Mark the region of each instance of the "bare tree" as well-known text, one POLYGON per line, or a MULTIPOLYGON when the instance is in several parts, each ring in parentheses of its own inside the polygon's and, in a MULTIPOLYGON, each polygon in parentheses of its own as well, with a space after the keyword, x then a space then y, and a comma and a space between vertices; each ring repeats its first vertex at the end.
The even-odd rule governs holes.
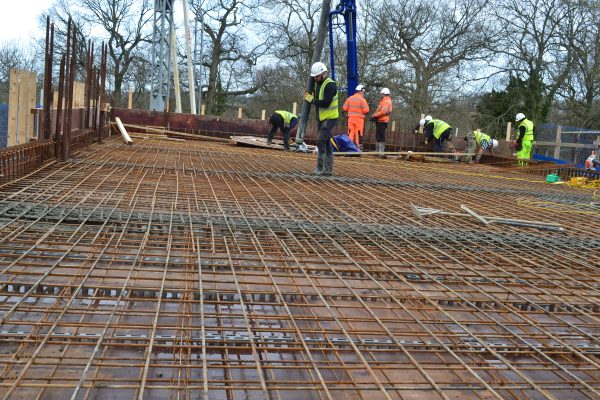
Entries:
MULTIPOLYGON (((97 32, 99 27, 104 33, 99 39, 105 40, 108 46, 109 68, 115 79, 112 83, 113 91, 113 102, 120 102, 123 83, 126 75, 133 62, 138 61, 144 62, 144 58, 136 58, 139 53, 135 51, 141 43, 149 41, 149 24, 152 18, 153 1, 148 0, 55 0, 49 11, 51 18, 55 23, 55 29, 57 40, 57 54, 60 54, 61 45, 66 41, 59 39, 66 34, 66 25, 68 18, 72 17, 83 37, 90 37, 91 32, 97 32)), ((85 54, 87 50, 85 41, 80 41, 82 46, 80 60, 85 60, 85 54)))
POLYGON ((481 60, 485 57, 484 49, 488 46, 491 37, 485 23, 486 0, 468 0, 444 1, 432 3, 419 0, 409 0, 401 3, 383 4, 378 10, 374 45, 380 50, 381 54, 375 64, 388 76, 396 76, 389 85, 395 87, 399 94, 416 114, 428 111, 434 101, 440 101, 445 93, 446 80, 453 72, 455 77, 462 66, 481 60))
POLYGON ((293 72, 292 79, 304 79, 307 73, 315 47, 320 15, 322 7, 322 1, 316 0, 268 0, 265 5, 265 10, 263 22, 269 34, 277 39, 271 50, 271 56, 279 60, 282 65, 286 66, 289 72, 293 72), (270 10, 277 10, 276 15, 270 10))
POLYGON ((600 105, 598 101, 600 94, 600 8, 589 3, 581 2, 576 4, 576 8, 571 15, 574 21, 570 24, 575 28, 570 36, 569 44, 573 55, 573 66, 570 70, 564 86, 558 93, 565 111, 567 122, 579 126, 589 128, 600 126, 600 105))
POLYGON ((222 113, 224 97, 254 93, 259 87, 253 84, 252 75, 261 56, 265 54, 270 42, 267 39, 252 35, 251 32, 260 32, 252 28, 255 20, 254 13, 260 6, 259 2, 255 0, 209 0, 210 2, 201 6, 200 1, 191 1, 190 4, 196 15, 204 14, 204 31, 208 37, 208 55, 202 60, 202 64, 208 68, 208 86, 206 96, 206 108, 213 113, 222 113))
POLYGON ((79 0, 85 11, 83 15, 85 20, 91 25, 99 24, 107 33, 108 56, 110 57, 114 76, 114 100, 120 101, 124 78, 132 63, 136 58, 136 49, 140 44, 149 40, 149 32, 147 27, 152 18, 153 3, 148 0, 79 0))
POLYGON ((579 21, 574 16, 575 10, 569 1, 561 0, 500 0, 496 8, 496 18, 501 28, 501 41, 496 50, 498 60, 506 60, 506 64, 500 68, 526 82, 526 88, 520 99, 515 99, 515 112, 524 112, 531 118, 539 122, 545 121, 558 91, 568 78, 573 62, 573 48, 571 43, 579 21))
POLYGON ((36 70, 36 58, 32 49, 17 42, 13 41, 4 42, 0 47, 0 103, 4 103, 8 102, 9 75, 10 69, 23 69, 32 71, 36 70))

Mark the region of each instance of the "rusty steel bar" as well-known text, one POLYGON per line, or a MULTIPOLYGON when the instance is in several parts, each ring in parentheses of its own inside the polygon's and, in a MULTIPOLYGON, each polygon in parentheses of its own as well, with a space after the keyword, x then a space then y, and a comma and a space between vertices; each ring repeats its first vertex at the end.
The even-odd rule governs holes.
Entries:
MULTIPOLYGON (((68 162, 47 165, 33 173, 0 183, 0 396, 6 398, 147 398, 260 399, 415 398, 532 399, 543 398, 596 399, 600 394, 600 240, 589 235, 588 225, 600 223, 600 211, 591 204, 593 192, 545 184, 540 177, 489 166, 437 165, 368 158, 336 158, 335 177, 310 176, 315 156, 253 149, 212 142, 155 140, 138 138, 132 147, 110 138, 92 151, 73 152, 68 162), (418 220, 411 212, 410 203, 457 212, 463 204, 478 214, 561 223, 565 230, 558 232, 511 226, 484 225, 474 219, 437 215, 418 220)), ((23 149, 12 158, 16 169, 37 166, 39 151, 23 149)), ((73 151, 82 148, 96 130, 73 136, 73 151)))

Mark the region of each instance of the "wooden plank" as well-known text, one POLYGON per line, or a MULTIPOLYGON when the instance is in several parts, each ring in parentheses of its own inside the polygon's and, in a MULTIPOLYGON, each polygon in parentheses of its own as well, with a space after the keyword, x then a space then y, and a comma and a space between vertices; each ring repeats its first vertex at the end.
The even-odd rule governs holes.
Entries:
POLYGON ((74 82, 73 103, 73 108, 80 108, 84 107, 85 101, 85 83, 79 82, 74 82))
POLYGON ((555 140, 555 144, 554 151, 553 155, 555 159, 560 159, 560 154, 561 148, 560 143, 561 145, 561 137, 562 127, 558 124, 557 128, 555 140))
POLYGON ((9 72, 9 99, 8 122, 8 127, 7 146, 10 147, 18 144, 18 122, 19 92, 18 88, 19 86, 19 71, 11 69, 9 72))
POLYGON ((30 113, 32 109, 35 109, 36 105, 36 92, 37 76, 35 72, 28 72, 26 82, 25 92, 27 107, 24 111, 26 124, 26 133, 28 138, 28 142, 32 140, 32 139, 36 140, 38 139, 37 134, 35 127, 35 114, 30 113))
POLYGON ((509 122, 507 123, 506 134, 506 141, 510 141, 511 139, 512 129, 511 124, 512 126, 511 122, 509 122))
MULTIPOLYGON (((439 152, 426 152, 404 151, 389 151, 379 152, 373 151, 371 152, 334 152, 334 154, 339 155, 356 155, 356 154, 377 156, 382 155, 405 155, 414 156, 421 155, 444 156, 455 156, 475 155, 475 153, 459 152, 447 152, 443 153, 439 152)), ((449 160, 451 162, 455 161, 449 160)))
MULTIPOLYGON (((276 150, 284 150, 283 141, 275 139, 272 144, 267 144, 267 138, 251 136, 230 136, 231 142, 237 145, 245 145, 262 148, 276 150)), ((308 152, 315 152, 317 146, 307 145, 308 152)), ((290 144, 290 148, 294 149, 297 145, 294 143, 290 144)), ((359 154, 357 153, 353 153, 354 155, 359 154)))
POLYGON ((18 98, 19 98, 18 102, 19 106, 17 115, 18 121, 17 125, 18 125, 17 133, 18 137, 18 144, 28 143, 28 116, 30 116, 27 94, 28 92, 28 84, 29 72, 20 69, 19 74, 19 81, 18 92, 19 90, 18 98))
POLYGON ((489 225, 489 222, 483 217, 478 214, 474 211, 467 207, 466 205, 462 204, 461 203, 461 208, 480 222, 484 224, 485 225, 489 225))
MULTIPOLYGON (((597 146, 593 144, 571 143, 560 143, 560 146, 563 147, 578 148, 595 149, 597 146)), ((541 145, 555 147, 555 142, 541 141, 534 141, 533 144, 536 145, 541 145)))
POLYGON ((198 134, 173 131, 167 130, 161 127, 155 126, 147 126, 128 124, 124 124, 122 126, 138 130, 143 130, 147 133, 151 133, 155 134, 157 133, 161 135, 174 135, 178 136, 187 137, 191 139, 211 141, 229 143, 230 140, 223 138, 202 135, 198 134))

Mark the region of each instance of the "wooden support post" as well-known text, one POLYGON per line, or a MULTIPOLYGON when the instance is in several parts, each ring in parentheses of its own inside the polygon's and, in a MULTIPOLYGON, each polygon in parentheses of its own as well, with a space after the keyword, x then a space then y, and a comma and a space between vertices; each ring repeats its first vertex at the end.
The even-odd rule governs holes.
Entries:
MULTIPOLYGON (((421 126, 419 126, 419 133, 422 134, 423 132, 423 127, 421 126)), ((423 119, 425 118, 425 114, 421 114, 421 118, 419 119, 423 119)))
POLYGON ((292 113, 295 114, 297 113, 297 102, 293 102, 292 113))
POLYGON ((25 121, 25 135, 28 143, 31 139, 38 140, 34 125, 35 115, 31 113, 31 110, 36 108, 36 73, 32 72, 24 71, 25 83, 24 89, 25 96, 25 105, 22 115, 25 121))
POLYGON ((242 107, 238 108, 238 119, 241 119, 242 117, 242 108, 240 108, 242 107))
POLYGON ((131 110, 132 108, 132 90, 130 86, 128 89, 128 109, 131 110))
POLYGON ((201 115, 205 115, 205 104, 202 104, 201 107, 201 115))
POLYGON ((396 128, 396 121, 392 121, 392 125, 391 130, 393 132, 395 132, 396 128))
POLYGON ((512 125, 510 121, 507 123, 506 134, 506 141, 510 141, 511 139, 512 129, 511 125, 512 125))
POLYGON ((554 149, 553 157, 556 159, 560 159, 560 154, 561 148, 560 144, 561 142, 562 128, 559 124, 557 127, 556 134, 554 149))
POLYGON ((18 80, 19 76, 18 71, 10 69, 9 74, 9 96, 8 121, 7 146, 10 147, 19 144, 18 131, 18 122, 19 92, 18 88, 19 84, 18 80))
POLYGON ((261 116, 261 120, 265 120, 266 116, 266 110, 263 109, 262 112, 261 116))

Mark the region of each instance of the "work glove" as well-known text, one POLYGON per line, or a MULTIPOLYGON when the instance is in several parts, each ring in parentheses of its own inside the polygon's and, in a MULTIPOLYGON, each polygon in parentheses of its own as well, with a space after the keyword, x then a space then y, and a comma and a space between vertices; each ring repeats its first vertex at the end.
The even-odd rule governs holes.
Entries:
POLYGON ((376 117, 372 117, 368 120, 371 122, 377 122, 377 118, 376 117))
POLYGON ((519 140, 518 139, 515 143, 515 148, 518 152, 519 151, 522 149, 522 142, 519 140))
POLYGON ((424 140, 424 144, 427 145, 429 142, 427 138, 424 140))
POLYGON ((304 100, 310 103, 312 103, 314 99, 314 95, 310 93, 306 92, 304 94, 304 100))

